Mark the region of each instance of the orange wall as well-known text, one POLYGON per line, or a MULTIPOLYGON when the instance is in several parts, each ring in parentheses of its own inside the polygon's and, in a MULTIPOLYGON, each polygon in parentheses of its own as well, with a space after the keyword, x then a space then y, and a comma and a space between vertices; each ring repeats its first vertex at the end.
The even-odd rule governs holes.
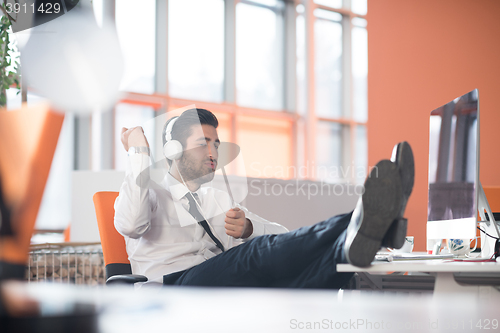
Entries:
POLYGON ((405 139, 413 146, 416 162, 416 174, 414 191, 407 208, 406 215, 409 219, 409 235, 415 236, 415 250, 425 250, 425 227, 427 214, 428 124, 430 111, 475 88, 479 88, 481 141, 480 178, 483 186, 500 185, 500 84, 500 0, 368 0, 368 7, 369 103, 368 148, 369 164, 374 165, 380 159, 389 157, 394 144, 405 139))

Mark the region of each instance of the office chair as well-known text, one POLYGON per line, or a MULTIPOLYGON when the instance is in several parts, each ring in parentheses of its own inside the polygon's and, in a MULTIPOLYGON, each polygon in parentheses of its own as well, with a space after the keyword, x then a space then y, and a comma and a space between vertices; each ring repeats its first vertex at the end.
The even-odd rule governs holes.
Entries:
POLYGON ((49 172, 63 122, 65 116, 51 111, 49 105, 45 103, 40 103, 32 106, 23 105, 20 109, 10 111, 0 110, 0 173, 2 180, 2 192, 5 205, 1 208, 4 221, 0 218, 0 280, 7 279, 25 279, 25 268, 28 258, 30 243, 49 172))
POLYGON ((105 266, 106 280, 106 285, 119 283, 132 284, 139 282, 144 282, 148 281, 147 276, 132 274, 131 267, 126 250, 126 245, 123 236, 117 232, 114 226, 114 204, 119 192, 107 192, 103 191, 94 193, 93 198, 96 214, 103 253, 105 266))

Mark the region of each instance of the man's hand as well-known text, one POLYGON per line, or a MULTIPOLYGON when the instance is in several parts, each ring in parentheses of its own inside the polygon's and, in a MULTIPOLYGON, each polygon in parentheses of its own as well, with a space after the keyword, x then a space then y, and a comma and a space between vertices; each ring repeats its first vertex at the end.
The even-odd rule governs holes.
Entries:
POLYGON ((253 226, 250 220, 246 219, 244 211, 243 211, 238 208, 230 209, 226 214, 225 223, 226 234, 231 236, 235 238, 242 238, 244 239, 249 237, 253 232, 253 226))
POLYGON ((126 151, 128 151, 130 147, 149 147, 149 145, 143 131, 142 127, 138 126, 139 127, 135 127, 128 129, 123 127, 121 133, 121 141, 126 151))

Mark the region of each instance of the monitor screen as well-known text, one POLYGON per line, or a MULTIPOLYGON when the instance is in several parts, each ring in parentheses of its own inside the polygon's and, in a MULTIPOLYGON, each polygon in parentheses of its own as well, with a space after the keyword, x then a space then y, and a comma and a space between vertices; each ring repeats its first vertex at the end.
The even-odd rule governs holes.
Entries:
POLYGON ((444 238, 475 238, 477 215, 477 194, 479 175, 479 120, 478 91, 475 89, 432 111, 430 117, 429 161, 427 238, 437 239, 444 238))

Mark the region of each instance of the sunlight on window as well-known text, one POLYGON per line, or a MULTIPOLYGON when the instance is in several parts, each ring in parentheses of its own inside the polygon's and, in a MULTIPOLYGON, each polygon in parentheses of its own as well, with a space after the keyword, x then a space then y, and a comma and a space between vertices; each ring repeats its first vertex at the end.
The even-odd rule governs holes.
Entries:
POLYGON ((282 40, 281 18, 272 10, 242 3, 238 3, 236 9, 236 73, 237 103, 243 106, 274 110, 279 110, 283 108, 283 47, 280 41, 282 40))
POLYGON ((249 0, 255 3, 257 3, 269 6, 276 6, 278 4, 278 0, 249 0))
POLYGON ((351 9, 354 13, 362 15, 366 15, 367 13, 367 0, 351 0, 351 9))
POLYGON ((342 14, 338 13, 332 11, 320 9, 315 9, 314 12, 315 17, 323 19, 332 21, 341 22, 342 18, 342 14))
POLYGON ((331 182, 342 181, 342 171, 344 170, 342 162, 342 149, 343 145, 342 140, 342 125, 338 123, 333 123, 321 121, 317 123, 316 130, 316 173, 315 178, 319 181, 331 182))
POLYGON ((154 93, 155 66, 155 0, 142 0, 138 6, 137 1, 131 0, 120 0, 116 2, 116 27, 124 59, 125 66, 124 75, 121 83, 120 90, 144 93, 154 93))
POLYGON ((19 89, 15 88, 8 88, 10 89, 6 89, 6 94, 7 98, 6 107, 8 110, 17 109, 21 108, 22 102, 21 94, 19 89))
POLYGON ((220 0, 169 0, 169 17, 168 38, 169 42, 168 53, 168 68, 169 94, 174 97, 215 102, 221 102, 223 98, 224 60, 224 2, 220 0))
POLYGON ((150 107, 134 105, 130 104, 120 103, 115 108, 114 148, 115 155, 114 162, 116 170, 127 170, 128 156, 120 139, 122 127, 129 128, 137 126, 142 126, 150 147, 151 151, 155 151, 154 147, 155 139, 155 135, 154 131, 151 127, 145 126, 155 115, 154 110, 150 107))
MULTIPOLYGON (((338 22, 317 18, 315 22, 315 97, 316 112, 318 116, 335 118, 342 117, 342 24, 338 22)), ((318 10, 314 10, 316 15, 318 10)))
POLYGON ((342 0, 314 0, 315 3, 318 4, 331 7, 337 8, 341 8, 342 6, 342 0))
POLYGON ((366 20, 358 18, 352 20, 355 25, 352 30, 352 55, 353 95, 353 105, 354 117, 357 121, 366 122, 368 117, 367 88, 368 88, 367 78, 368 72, 368 46, 366 24, 366 20))

